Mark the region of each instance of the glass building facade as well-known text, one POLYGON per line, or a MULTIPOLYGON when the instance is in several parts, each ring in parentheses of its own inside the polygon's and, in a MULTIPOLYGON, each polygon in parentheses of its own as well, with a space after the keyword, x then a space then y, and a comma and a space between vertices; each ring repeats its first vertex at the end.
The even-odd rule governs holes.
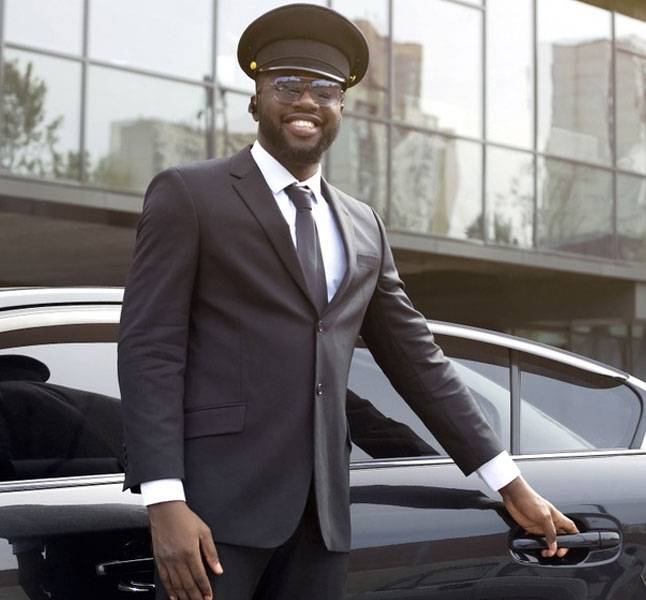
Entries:
MULTIPOLYGON (((574 0, 320 0, 353 20, 366 35, 372 55, 365 81, 347 93, 342 129, 325 162, 325 176, 334 184, 375 207, 385 220, 410 293, 428 316, 458 320, 523 334, 582 352, 646 374, 646 359, 636 358, 645 347, 646 287, 646 10, 639 0, 612 3, 574 0)), ((170 165, 231 154, 254 140, 256 127, 247 110, 253 84, 238 67, 235 47, 244 27, 264 11, 287 2, 272 0, 137 0, 0 0, 0 90, 0 285, 51 284, 123 284, 145 185, 156 172, 170 165)))

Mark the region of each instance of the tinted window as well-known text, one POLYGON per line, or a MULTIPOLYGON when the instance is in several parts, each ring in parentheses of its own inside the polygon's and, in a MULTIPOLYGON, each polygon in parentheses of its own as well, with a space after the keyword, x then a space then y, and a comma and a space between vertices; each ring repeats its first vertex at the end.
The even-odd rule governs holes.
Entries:
POLYGON ((122 472, 121 457, 122 444, 120 404, 116 372, 116 343, 62 343, 0 349, 0 481, 122 472))
MULTIPOLYGON (((353 444, 351 459, 356 460, 434 455, 447 456, 445 451, 419 418, 394 389, 375 362, 367 348, 356 348, 354 355, 349 380, 347 403, 347 412, 353 444)), ((488 420, 501 439, 505 447, 509 447, 510 427, 509 359, 507 351, 496 347, 446 336, 437 336, 436 340, 451 359, 459 375, 470 390, 488 420)))
POLYGON ((629 388, 614 379, 594 375, 541 359, 525 357, 521 362, 521 427, 520 440, 522 453, 559 452, 617 448, 628 448, 636 430, 641 410, 641 401, 629 388))

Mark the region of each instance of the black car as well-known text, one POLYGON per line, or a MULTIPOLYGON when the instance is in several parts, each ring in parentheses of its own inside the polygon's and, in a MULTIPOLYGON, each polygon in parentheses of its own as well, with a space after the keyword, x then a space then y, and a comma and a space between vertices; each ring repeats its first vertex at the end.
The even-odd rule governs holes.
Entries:
MULTIPOLYGON (((353 546, 346 598, 356 599, 527 600, 646 599, 646 423, 643 410, 646 384, 618 370, 567 352, 510 336, 452 324, 429 322, 429 326, 467 384, 487 417, 533 486, 575 521, 583 534, 566 540, 572 548, 564 559, 540 557, 541 541, 523 533, 505 512, 499 499, 476 475, 465 478, 408 406, 399 398, 358 339, 349 381, 347 413, 353 442, 351 461, 353 546)), ((116 364, 116 344, 122 289, 31 289, 0 291, 0 600, 153 598, 152 563, 146 513, 139 496, 122 492, 122 438, 116 364)))

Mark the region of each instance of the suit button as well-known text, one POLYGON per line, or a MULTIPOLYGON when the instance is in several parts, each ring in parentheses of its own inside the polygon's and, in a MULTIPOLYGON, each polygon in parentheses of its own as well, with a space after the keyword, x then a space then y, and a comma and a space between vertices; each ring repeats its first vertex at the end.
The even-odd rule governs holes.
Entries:
POLYGON ((316 393, 318 396, 322 396, 323 394, 323 387, 322 383, 318 383, 316 387, 316 393))
POLYGON ((317 330, 320 334, 321 333, 324 331, 324 326, 322 321, 319 321, 317 325, 317 330))

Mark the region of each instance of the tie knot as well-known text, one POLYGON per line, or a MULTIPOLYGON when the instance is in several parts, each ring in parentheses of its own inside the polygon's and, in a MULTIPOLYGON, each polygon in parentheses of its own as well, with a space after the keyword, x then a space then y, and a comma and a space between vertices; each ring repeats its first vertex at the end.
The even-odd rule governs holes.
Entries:
POLYGON ((312 210, 312 191, 307 187, 302 187, 295 184, 292 184, 285 189, 288 196, 293 203, 297 210, 304 209, 312 210))

